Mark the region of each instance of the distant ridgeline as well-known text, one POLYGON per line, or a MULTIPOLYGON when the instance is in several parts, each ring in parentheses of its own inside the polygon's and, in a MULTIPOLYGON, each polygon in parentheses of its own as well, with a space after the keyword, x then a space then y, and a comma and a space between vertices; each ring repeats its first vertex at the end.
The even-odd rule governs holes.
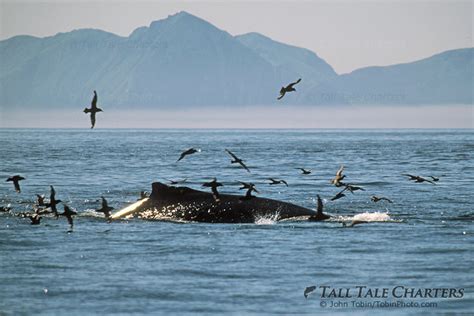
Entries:
POLYGON ((44 38, 28 36, 17 36, 0 42, 0 105, 5 110, 22 107, 30 109, 44 107, 83 107, 89 104, 94 90, 99 92, 99 104, 109 107, 121 107, 149 109, 182 106, 229 106, 287 104, 304 105, 339 104, 473 104, 473 48, 452 50, 410 63, 381 67, 367 67, 342 75, 337 75, 331 66, 311 51, 277 42, 257 33, 250 33, 234 37, 203 20, 187 13, 181 12, 163 20, 155 21, 148 27, 137 28, 129 37, 122 37, 99 30, 83 29, 44 38), (299 78, 304 79, 296 87, 297 91, 277 102, 280 87, 299 78))

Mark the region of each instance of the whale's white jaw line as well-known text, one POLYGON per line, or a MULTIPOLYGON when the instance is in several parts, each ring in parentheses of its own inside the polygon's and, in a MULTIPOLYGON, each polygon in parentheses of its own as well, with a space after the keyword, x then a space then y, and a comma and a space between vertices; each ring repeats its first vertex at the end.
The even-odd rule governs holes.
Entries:
POLYGON ((110 219, 114 220, 126 217, 126 216, 139 212, 143 211, 143 210, 142 206, 151 199, 147 197, 136 202, 116 212, 112 215, 111 214, 110 219))

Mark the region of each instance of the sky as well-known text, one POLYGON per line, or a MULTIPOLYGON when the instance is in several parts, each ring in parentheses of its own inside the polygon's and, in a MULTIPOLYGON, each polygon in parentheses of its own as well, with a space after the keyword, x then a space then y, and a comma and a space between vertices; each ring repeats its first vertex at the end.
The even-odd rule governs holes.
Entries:
POLYGON ((200 17, 233 35, 251 32, 259 32, 275 40, 312 50, 329 63, 337 73, 347 73, 358 68, 375 65, 387 65, 418 60, 446 50, 473 46, 473 1, 411 1, 407 0, 355 1, 342 0, 326 1, 315 0, 277 1, 116 1, 112 0, 92 1, 71 0, 59 1, 44 1, 0 0, 0 40, 23 34, 43 37, 82 28, 97 28, 123 36, 127 36, 135 29, 183 10, 200 17))

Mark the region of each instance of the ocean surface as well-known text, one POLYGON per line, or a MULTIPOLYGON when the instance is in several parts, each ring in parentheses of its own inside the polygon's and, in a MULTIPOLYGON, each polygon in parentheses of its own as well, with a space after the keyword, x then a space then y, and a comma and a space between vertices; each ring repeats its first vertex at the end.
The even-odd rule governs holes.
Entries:
POLYGON ((16 193, 11 182, 0 181, 0 206, 11 206, 12 212, 0 214, 0 314, 12 315, 157 314, 167 315, 208 314, 293 314, 300 315, 352 313, 365 314, 375 313, 421 315, 441 313, 471 314, 474 309, 473 211, 474 181, 474 134, 472 130, 246 130, 0 129, 0 173, 3 179, 18 173, 27 179, 21 183, 22 193, 16 193), (236 180, 255 182, 261 196, 285 201, 315 209, 317 193, 325 199, 325 211, 333 217, 327 222, 286 221, 276 222, 273 217, 257 219, 255 224, 211 224, 129 219, 109 223, 93 209, 100 208, 100 197, 105 196, 116 211, 136 201, 141 190, 150 191, 152 182, 187 179, 186 185, 196 189, 214 177, 225 184, 220 192, 240 194, 236 180), (54 185, 57 197, 78 212, 72 234, 64 217, 57 219, 45 216, 39 226, 30 226, 30 220, 14 214, 31 211, 37 194, 49 195, 49 185, 54 185), (365 188, 336 201, 329 199, 341 190, 329 184, 341 164, 345 166, 346 181, 365 188), (398 297, 406 289, 438 289, 454 289, 462 297, 398 297), (353 297, 322 297, 323 286, 337 289, 348 288, 353 297), (402 173, 440 177, 436 184, 411 182, 402 173), (231 164, 226 147, 247 162, 251 173, 231 164), (182 151, 192 146, 202 151, 176 162, 182 151), (285 179, 290 186, 269 186, 268 177, 285 179), (357 285, 373 289, 370 296, 357 297, 357 285), (395 203, 371 202, 370 195, 386 196, 395 203), (369 222, 344 229, 342 222, 350 223, 354 218, 369 222), (375 289, 388 288, 388 297, 374 298, 375 289), (304 176, 296 168, 311 168, 312 174, 304 176), (303 292, 308 286, 317 286, 305 299, 303 292), (400 305, 381 307, 382 302, 400 305))

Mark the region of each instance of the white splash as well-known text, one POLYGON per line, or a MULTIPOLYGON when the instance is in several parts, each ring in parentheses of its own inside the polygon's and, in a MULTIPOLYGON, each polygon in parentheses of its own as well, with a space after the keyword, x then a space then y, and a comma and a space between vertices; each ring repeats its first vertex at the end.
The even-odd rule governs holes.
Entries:
POLYGON ((271 225, 275 224, 278 220, 280 215, 279 212, 275 212, 277 213, 262 215, 264 216, 259 216, 255 217, 255 224, 258 225, 271 225))
POLYGON ((336 220, 340 221, 354 221, 375 222, 387 222, 394 221, 387 212, 366 212, 352 216, 342 216, 336 220))

